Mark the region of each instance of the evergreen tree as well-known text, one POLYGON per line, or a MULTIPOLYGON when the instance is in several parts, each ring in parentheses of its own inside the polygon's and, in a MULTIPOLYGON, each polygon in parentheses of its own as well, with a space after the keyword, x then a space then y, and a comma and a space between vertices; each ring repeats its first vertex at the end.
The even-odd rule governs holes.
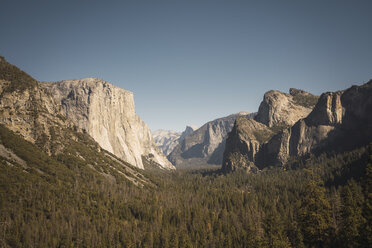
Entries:
POLYGON ((266 240, 265 244, 266 243, 268 247, 290 247, 290 244, 287 237, 284 232, 284 228, 282 223, 277 212, 278 211, 271 210, 264 219, 263 222, 263 226, 265 233, 266 240))
POLYGON ((361 190, 352 179, 343 190, 343 195, 342 222, 342 227, 340 231, 341 240, 340 244, 344 247, 352 248, 353 247, 358 247, 360 242, 360 236, 361 228, 365 221, 364 217, 362 215, 362 210, 363 198, 361 190))
POLYGON ((331 222, 331 208, 329 203, 325 195, 325 189, 322 183, 318 178, 314 178, 314 177, 311 171, 310 176, 312 177, 305 186, 301 201, 301 206, 299 212, 299 219, 301 224, 304 241, 304 243, 309 245, 311 247, 323 247, 328 245, 330 240, 331 228, 330 224, 331 222))
POLYGON ((372 145, 371 143, 368 147, 368 163, 366 167, 366 175, 363 181, 364 193, 365 200, 363 208, 363 216, 365 219, 365 224, 363 225, 362 234, 362 246, 367 247, 372 247, 372 145))

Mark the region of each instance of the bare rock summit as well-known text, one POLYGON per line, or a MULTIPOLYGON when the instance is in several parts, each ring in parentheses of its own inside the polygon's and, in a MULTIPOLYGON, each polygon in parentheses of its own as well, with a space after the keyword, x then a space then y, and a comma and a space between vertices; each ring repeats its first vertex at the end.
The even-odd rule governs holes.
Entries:
POLYGON ((258 113, 255 120, 264 124, 270 127, 277 125, 285 125, 290 126, 297 122, 298 120, 307 116, 312 110, 316 102, 318 97, 311 94, 302 90, 291 88, 289 94, 274 90, 269 91, 265 93, 262 101, 259 107, 258 113))
POLYGON ((170 130, 162 130, 162 129, 154 131, 153 134, 154 139, 155 143, 162 151, 166 156, 170 154, 178 144, 182 141, 188 136, 192 134, 197 128, 198 127, 190 126, 186 126, 186 129, 182 132, 183 133, 170 130))

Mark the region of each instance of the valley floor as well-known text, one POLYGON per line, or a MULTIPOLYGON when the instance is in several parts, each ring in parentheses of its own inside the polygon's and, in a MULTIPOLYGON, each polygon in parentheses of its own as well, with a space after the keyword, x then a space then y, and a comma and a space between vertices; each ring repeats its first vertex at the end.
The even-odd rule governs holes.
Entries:
POLYGON ((258 174, 250 174, 239 172, 228 174, 221 174, 218 169, 179 170, 174 172, 167 172, 156 170, 145 171, 144 176, 153 183, 141 188, 127 181, 110 182, 81 168, 70 168, 74 173, 62 169, 40 174, 31 169, 25 169, 9 166, 4 158, 0 161, 0 247, 7 247, 265 247, 368 247, 371 243, 371 174, 371 146, 339 155, 314 157, 293 161, 285 168, 269 168, 258 174))

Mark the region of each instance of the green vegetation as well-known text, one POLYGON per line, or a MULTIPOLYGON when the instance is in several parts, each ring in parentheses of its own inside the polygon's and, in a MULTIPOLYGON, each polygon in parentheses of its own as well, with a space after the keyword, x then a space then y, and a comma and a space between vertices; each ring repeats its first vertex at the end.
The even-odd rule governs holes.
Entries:
POLYGON ((168 173, 154 169, 149 172, 136 171, 149 183, 142 187, 137 186, 115 171, 119 170, 111 160, 94 149, 94 143, 86 136, 79 137, 80 142, 70 142, 65 151, 56 156, 49 156, 37 147, 21 138, 4 127, 0 125, 0 141, 27 163, 27 168, 4 157, 0 157, 0 247, 7 247, 366 247, 371 246, 371 177, 372 146, 337 155, 312 157, 291 161, 286 168, 271 168, 256 174, 237 172, 224 175, 215 170, 179 171, 168 173), (112 174, 115 180, 108 180, 107 174, 112 174))
POLYGON ((276 134, 284 130, 285 129, 290 127, 290 126, 284 123, 277 123, 277 124, 271 127, 270 126, 270 130, 274 133, 272 134, 276 134))
POLYGON ((3 80, 11 82, 9 86, 6 89, 7 92, 20 91, 22 92, 26 89, 31 88, 37 84, 38 82, 29 75, 15 66, 10 64, 6 61, 4 57, 0 56, 0 80, 3 80))
POLYGON ((291 127, 283 123, 277 123, 277 124, 267 129, 255 130, 253 130, 253 134, 255 137, 261 144, 266 142, 270 140, 272 137, 285 129, 291 127))
POLYGON ((311 94, 298 94, 293 96, 293 99, 296 104, 309 108, 309 107, 313 107, 315 106, 317 102, 319 97, 311 94))
POLYGON ((271 139, 271 138, 274 134, 268 129, 267 130, 263 129, 261 130, 253 130, 253 134, 257 141, 261 143, 267 142, 267 141, 271 139))

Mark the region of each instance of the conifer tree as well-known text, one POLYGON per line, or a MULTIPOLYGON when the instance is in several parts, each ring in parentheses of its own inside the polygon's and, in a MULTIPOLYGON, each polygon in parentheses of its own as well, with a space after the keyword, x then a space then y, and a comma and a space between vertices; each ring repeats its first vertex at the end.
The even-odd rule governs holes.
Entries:
POLYGON ((299 212, 299 219, 301 224, 304 241, 304 243, 309 245, 311 247, 324 247, 329 243, 331 231, 331 208, 329 203, 325 195, 325 189, 322 184, 320 180, 314 176, 312 172, 310 172, 310 179, 305 186, 305 189, 301 200, 301 204, 299 212))
POLYGON ((358 247, 359 245, 361 228, 365 221, 364 217, 362 215, 362 209, 361 207, 363 200, 362 194, 360 189, 353 180, 348 183, 348 185, 344 187, 343 192, 343 198, 342 219, 343 223, 340 232, 342 242, 340 244, 344 247, 358 247))

